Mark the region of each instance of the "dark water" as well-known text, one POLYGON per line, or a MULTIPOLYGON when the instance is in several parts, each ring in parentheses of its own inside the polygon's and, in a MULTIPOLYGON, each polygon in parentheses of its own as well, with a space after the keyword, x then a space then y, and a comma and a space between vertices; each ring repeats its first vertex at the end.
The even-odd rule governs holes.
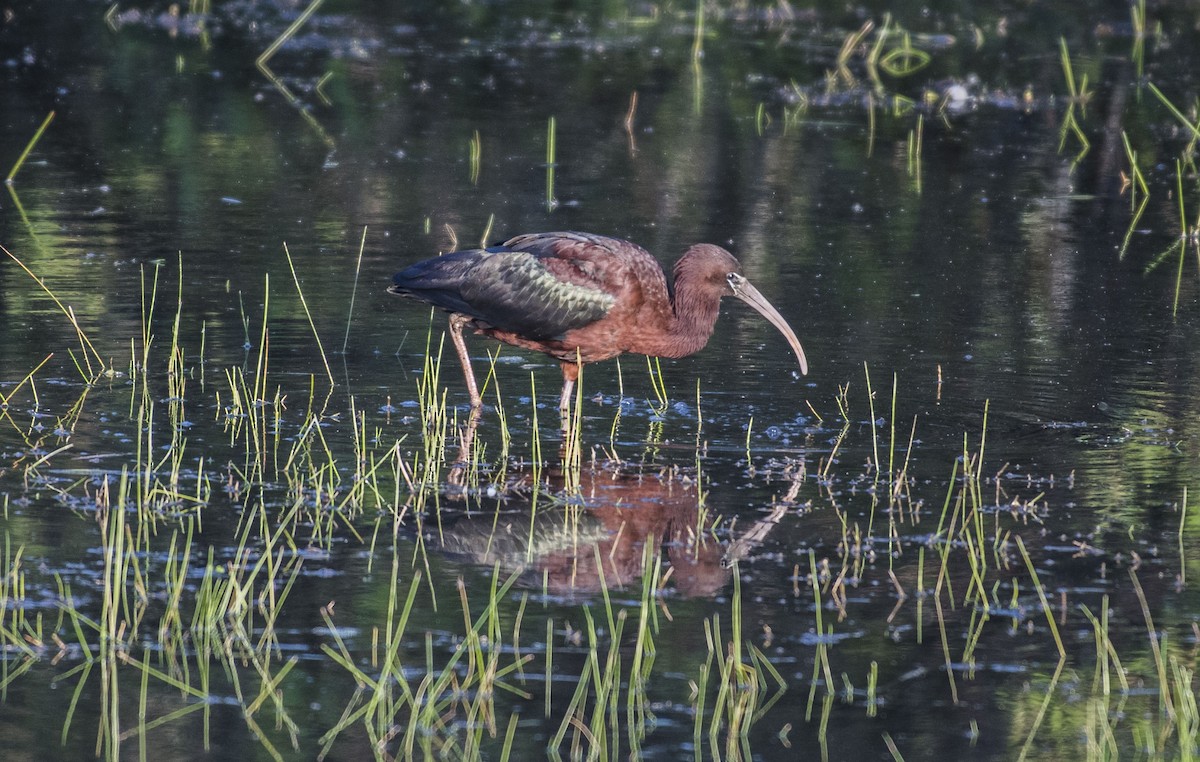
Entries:
MULTIPOLYGON (((1150 4, 1141 71, 1127 4, 1004 4, 982 11, 946 4, 708 5, 696 57, 696 8, 634 4, 419 4, 393 8, 328 1, 269 62, 275 84, 254 63, 303 8, 287 3, 185 5, 9 4, 0 20, 0 171, 7 171, 50 111, 56 115, 0 202, 0 242, 74 314, 93 351, 42 287, 9 257, 0 264, 0 487, 5 531, 0 729, 12 758, 357 758, 414 754, 530 758, 547 754, 684 758, 992 758, 1194 754, 1197 544, 1198 190, 1191 132, 1148 87, 1152 83, 1194 124, 1197 4, 1150 4), (469 500, 447 486, 445 459, 427 456, 419 399, 427 341, 440 342, 443 318, 383 292, 395 269, 444 250, 555 228, 588 230, 636 240, 667 264, 697 240, 724 244, 799 333, 812 367, 803 378, 780 335, 739 303, 729 303, 706 350, 662 365, 667 403, 659 404, 643 357, 587 366, 582 380, 584 465, 572 494, 556 461, 558 369, 547 357, 503 347, 495 367, 509 443, 490 389, 481 429, 482 477, 469 500), (908 39, 930 59, 919 72, 872 81, 869 55, 887 21, 886 53, 908 39), (759 692, 716 688, 730 641, 762 680, 759 692), (1148 184, 1149 202, 1135 225, 1124 135, 1148 184), (1084 99, 1070 100, 1059 40, 1067 46, 1084 99), (868 20, 875 24, 838 72, 838 51, 868 20), (484 659, 495 658, 507 688, 481 688, 484 659), (485 642, 471 659, 467 623, 484 614, 485 642), (456 675, 432 705, 421 680, 456 675), (554 119, 554 187, 546 188, 549 120, 554 119), (1111 612, 1101 649, 1088 616, 1111 612), (607 707, 598 703, 604 678, 620 689, 607 707), (652 650, 644 686, 630 674, 652 650), (390 641, 398 668, 381 680, 390 641), (1189 240, 1180 244, 1180 187, 1189 240), (1067 128, 1077 118, 1090 150, 1067 128)), ((466 418, 466 393, 450 349, 440 375, 452 417, 466 418)), ((471 342, 479 367, 495 346, 471 342)))

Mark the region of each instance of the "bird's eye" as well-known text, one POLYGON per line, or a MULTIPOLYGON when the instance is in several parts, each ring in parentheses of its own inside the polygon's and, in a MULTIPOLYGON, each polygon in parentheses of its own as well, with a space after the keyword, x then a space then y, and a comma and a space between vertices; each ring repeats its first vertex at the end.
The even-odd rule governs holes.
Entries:
POLYGON ((731 289, 737 290, 745 279, 739 274, 735 272, 727 273, 726 279, 731 289))

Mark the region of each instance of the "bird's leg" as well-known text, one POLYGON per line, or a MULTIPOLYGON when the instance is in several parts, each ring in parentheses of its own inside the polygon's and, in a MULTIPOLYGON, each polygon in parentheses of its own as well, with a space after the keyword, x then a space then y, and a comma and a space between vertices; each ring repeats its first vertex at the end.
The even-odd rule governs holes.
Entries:
POLYGON ((451 314, 450 319, 450 334, 463 370, 465 382, 469 393, 471 408, 467 423, 461 434, 458 458, 452 466, 448 476, 449 483, 460 486, 465 484, 475 432, 481 414, 482 400, 478 390, 466 346, 463 337, 463 329, 470 319, 460 314, 451 314))
POLYGON ((469 413, 467 422, 461 433, 458 456, 456 460, 451 467, 447 479, 450 484, 457 486, 466 486, 468 470, 471 460, 471 454, 475 432, 481 416, 481 409, 473 407, 469 413))
POLYGON ((469 395, 472 411, 478 411, 482 406, 482 400, 475 379, 466 346, 463 337, 463 328, 471 319, 458 313, 450 315, 450 333, 462 367, 469 395))
MULTIPOLYGON (((565 469, 568 463, 578 466, 580 427, 573 424, 571 413, 571 399, 573 390, 580 374, 581 366, 580 362, 563 362, 561 366, 564 380, 562 394, 560 398, 560 420, 562 437, 559 454, 565 469)), ((579 411, 577 406, 576 414, 578 417, 579 411)), ((573 423, 579 423, 577 418, 573 423)))
POLYGON ((564 382, 559 407, 562 429, 566 432, 569 419, 572 394, 575 384, 580 374, 580 364, 575 362, 563 362, 561 365, 564 382))

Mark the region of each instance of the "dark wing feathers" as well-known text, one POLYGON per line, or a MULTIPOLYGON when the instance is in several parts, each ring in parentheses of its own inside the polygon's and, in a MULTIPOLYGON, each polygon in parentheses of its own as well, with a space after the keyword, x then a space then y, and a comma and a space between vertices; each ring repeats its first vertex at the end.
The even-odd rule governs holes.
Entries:
POLYGON ((463 281, 468 275, 477 258, 478 252, 462 251, 415 263, 394 276, 392 286, 387 290, 391 293, 414 298, 445 310, 475 316, 470 304, 463 300, 460 291, 463 281))
POLYGON ((586 249, 602 237, 571 234, 541 234, 513 239, 502 246, 453 253, 414 264, 395 276, 390 292, 416 298, 446 310, 467 315, 489 326, 518 334, 533 340, 558 339, 569 330, 587 325, 605 316, 615 302, 615 297, 603 289, 598 279, 596 263, 586 256, 580 257, 579 247, 586 249))

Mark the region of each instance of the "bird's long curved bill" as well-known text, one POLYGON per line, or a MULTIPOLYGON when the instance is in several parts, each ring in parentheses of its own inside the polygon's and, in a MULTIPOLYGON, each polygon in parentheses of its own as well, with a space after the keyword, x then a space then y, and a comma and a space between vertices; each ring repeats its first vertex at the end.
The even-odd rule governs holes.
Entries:
POLYGON ((755 309, 782 333, 793 349, 799 361, 801 373, 806 375, 808 371, 808 365, 804 351, 798 339, 792 329, 781 315, 749 281, 742 279, 734 288, 734 295, 747 303, 755 309))

